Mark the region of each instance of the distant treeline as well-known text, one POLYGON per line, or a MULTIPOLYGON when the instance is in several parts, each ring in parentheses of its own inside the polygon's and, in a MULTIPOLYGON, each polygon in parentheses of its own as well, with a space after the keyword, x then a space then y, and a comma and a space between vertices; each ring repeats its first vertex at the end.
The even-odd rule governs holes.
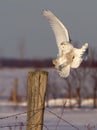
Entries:
POLYGON ((37 68, 44 67, 53 67, 52 60, 52 58, 44 59, 13 59, 9 58, 11 59, 5 58, 1 59, 0 60, 0 67, 19 67, 17 68, 31 67, 37 68))
MULTIPOLYGON (((44 67, 42 68, 46 67, 44 68, 49 67, 47 68, 51 67, 55 67, 54 66, 52 63, 52 58, 40 59, 21 59, 23 60, 19 59, 14 59, 2 58, 4 59, 0 59, 0 67, 16 67, 20 68, 29 67, 40 68, 44 67)), ((84 67, 94 67, 92 68, 97 67, 97 61, 91 61, 93 62, 86 61, 82 63, 81 66, 84 67)))

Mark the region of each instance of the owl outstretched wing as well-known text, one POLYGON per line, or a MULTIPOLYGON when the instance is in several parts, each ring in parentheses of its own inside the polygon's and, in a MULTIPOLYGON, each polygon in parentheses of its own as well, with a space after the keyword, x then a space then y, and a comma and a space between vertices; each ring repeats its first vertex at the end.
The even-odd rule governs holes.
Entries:
POLYGON ((63 42, 64 42, 68 43, 69 41, 69 37, 68 30, 66 28, 58 18, 49 10, 45 10, 44 9, 43 14, 49 21, 53 31, 55 35, 56 40, 58 47, 59 48, 60 48, 60 44, 63 42))

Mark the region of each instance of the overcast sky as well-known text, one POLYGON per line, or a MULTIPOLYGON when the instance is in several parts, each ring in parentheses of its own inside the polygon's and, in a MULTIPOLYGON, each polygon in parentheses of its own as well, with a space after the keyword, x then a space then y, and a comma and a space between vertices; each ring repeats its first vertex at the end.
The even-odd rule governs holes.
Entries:
POLYGON ((57 53, 57 48, 55 38, 48 22, 45 18, 41 13, 43 9, 50 9, 63 23, 67 28, 69 32, 71 39, 75 42, 79 42, 80 47, 83 43, 88 42, 90 47, 96 47, 97 49, 97 0, 0 0, 0 56, 12 58, 20 58, 20 43, 24 44, 24 48, 23 53, 24 51, 23 57, 26 58, 43 58, 56 57, 57 53))

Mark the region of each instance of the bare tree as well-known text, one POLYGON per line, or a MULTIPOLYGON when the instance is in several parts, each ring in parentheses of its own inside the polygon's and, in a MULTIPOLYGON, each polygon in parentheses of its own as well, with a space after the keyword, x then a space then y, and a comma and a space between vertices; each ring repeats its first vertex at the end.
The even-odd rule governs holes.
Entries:
POLYGON ((5 93, 5 88, 2 88, 0 91, 0 100, 3 96, 4 91, 5 93))
POLYGON ((75 80, 76 78, 76 82, 75 86, 76 84, 75 88, 76 94, 76 98, 78 105, 79 109, 81 106, 81 98, 83 97, 84 93, 87 93, 83 91, 86 89, 84 89, 86 85, 85 84, 87 79, 87 75, 88 76, 90 72, 89 68, 85 67, 80 67, 80 68, 75 70, 72 74, 72 75, 74 78, 75 80))
POLYGON ((91 72, 93 72, 91 76, 92 76, 94 82, 93 91, 93 107, 96 108, 97 108, 97 73, 95 73, 95 70, 97 72, 97 68, 96 68, 91 72))
MULTIPOLYGON (((97 66, 96 68, 92 68, 91 71, 91 77, 93 81, 94 84, 92 84, 93 86, 93 107, 96 108, 97 108, 97 72, 96 74, 97 70, 97 66)), ((93 49, 91 49, 91 64, 95 63, 93 62, 97 60, 97 56, 96 58, 97 52, 93 49)))
POLYGON ((53 80, 50 80, 48 79, 47 87, 46 96, 47 107, 48 105, 49 98, 50 100, 51 98, 54 99, 58 98, 60 94, 61 90, 60 88, 57 84, 57 80, 54 76, 53 74, 53 78, 52 76, 53 80))
POLYGON ((67 96, 70 100, 70 107, 73 107, 74 103, 73 105, 71 102, 72 97, 75 97, 79 108, 81 107, 82 98, 84 94, 85 93, 86 95, 86 92, 85 92, 84 92, 86 85, 85 86, 87 78, 90 72, 89 68, 85 67, 81 67, 77 69, 74 69, 72 70, 70 75, 69 78, 68 78, 65 80, 67 84, 67 96))
POLYGON ((71 101, 72 97, 72 90, 73 86, 72 79, 71 77, 66 79, 65 80, 65 81, 67 85, 65 85, 65 89, 67 90, 67 97, 69 100, 69 107, 72 108, 73 106, 71 101), (67 86, 67 87, 66 88, 66 86, 67 86))
POLYGON ((18 83, 18 79, 16 77, 14 80, 14 84, 10 94, 9 101, 17 102, 17 95, 18 83))

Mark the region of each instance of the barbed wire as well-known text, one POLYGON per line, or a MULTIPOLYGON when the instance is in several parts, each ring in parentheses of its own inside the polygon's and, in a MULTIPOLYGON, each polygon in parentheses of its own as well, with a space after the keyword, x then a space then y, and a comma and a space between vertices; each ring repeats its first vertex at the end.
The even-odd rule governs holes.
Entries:
POLYGON ((24 112, 20 113, 14 114, 8 116, 0 117, 0 121, 1 120, 9 118, 14 117, 27 113, 28 112, 24 112))
MULTIPOLYGON (((25 125, 24 123, 21 123, 17 124, 6 125, 2 126, 4 125, 0 126, 0 128, 4 128, 9 127, 7 128, 18 127, 24 127, 22 126, 26 127, 27 126, 25 122, 25 125)), ((37 124, 39 125, 43 125, 43 127, 44 127, 48 130, 50 129, 46 126, 48 125, 42 124, 37 124)), ((30 128, 34 128, 38 126, 36 124, 36 126, 31 124, 33 126, 30 128)))
POLYGON ((80 129, 71 123, 67 121, 61 117, 57 115, 57 114, 50 110, 48 110, 49 112, 50 113, 57 117, 59 119, 60 119, 69 125, 77 130, 81 130, 80 129))
MULTIPOLYGON (((77 130, 81 130, 80 129, 71 123, 64 119, 62 117, 63 112, 62 111, 61 116, 58 115, 53 111, 49 108, 46 108, 45 111, 46 111, 53 115, 57 118, 58 118, 58 120, 55 130, 56 130, 58 126, 60 121, 62 121, 66 123, 71 127, 77 130)), ((19 122, 12 124, 11 122, 11 125, 0 125, 0 128, 2 128, 9 127, 7 128, 12 127, 16 127, 27 126, 26 123, 27 122, 19 122)), ((16 114, 13 114, 8 116, 0 117, 0 120, 5 120, 9 118, 14 117, 20 116, 24 114, 27 114, 27 111, 19 113, 16 114)), ((34 111, 36 112, 29 118, 33 118, 31 117, 36 115, 35 114, 41 110, 45 109, 43 107, 42 109, 38 109, 34 111)), ((48 130, 50 129, 45 125, 47 124, 42 123, 44 124, 39 124, 42 125, 48 130)), ((33 128, 34 126, 35 128, 35 124, 31 124, 33 128)), ((31 110, 30 112, 32 112, 31 110)), ((26 119, 26 121, 27 121, 27 120, 26 119)))
POLYGON ((26 126, 26 124, 24 124, 23 122, 18 124, 5 125, 0 125, 0 128, 11 127, 17 127, 22 126, 26 126))

